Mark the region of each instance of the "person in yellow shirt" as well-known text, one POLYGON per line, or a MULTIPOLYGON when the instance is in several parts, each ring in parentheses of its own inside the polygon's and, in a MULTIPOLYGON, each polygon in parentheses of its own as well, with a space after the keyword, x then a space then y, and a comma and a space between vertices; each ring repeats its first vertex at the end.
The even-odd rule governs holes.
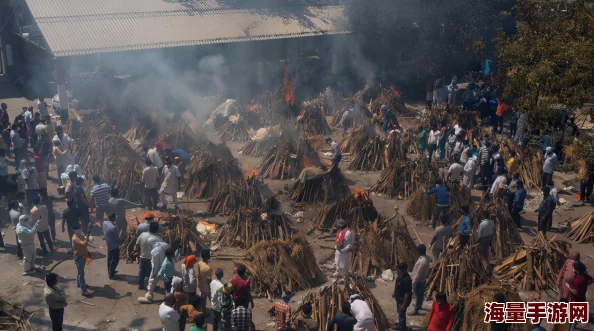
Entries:
POLYGON ((200 306, 200 311, 204 312, 206 308, 207 297, 210 301, 211 297, 210 288, 210 284, 212 277, 212 270, 208 264, 210 257, 210 250, 205 249, 200 252, 202 260, 197 263, 197 273, 198 287, 200 291, 200 299, 201 297, 200 306))
POLYGON ((512 150, 510 150, 510 157, 507 162, 506 165, 509 174, 513 174, 517 172, 518 172, 519 166, 519 162, 516 158, 516 152, 512 150))
POLYGON ((74 229, 74 234, 72 237, 72 247, 74 259, 75 264, 77 268, 77 285, 81 290, 83 296, 88 297, 92 295, 92 291, 87 289, 87 285, 85 281, 85 273, 84 271, 86 263, 86 259, 90 256, 89 252, 87 248, 88 240, 84 235, 80 228, 76 228, 78 229, 74 229))

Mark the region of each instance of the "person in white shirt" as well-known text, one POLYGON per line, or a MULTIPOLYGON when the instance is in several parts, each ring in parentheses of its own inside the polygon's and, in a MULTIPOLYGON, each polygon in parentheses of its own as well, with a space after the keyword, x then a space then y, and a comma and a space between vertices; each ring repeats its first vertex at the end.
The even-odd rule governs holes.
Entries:
POLYGON ((459 163, 459 159, 456 155, 456 160, 450 167, 448 171, 448 175, 451 180, 454 181, 459 182, 462 177, 462 175, 464 172, 464 167, 459 163))
POLYGON ((370 308, 367 302, 358 294, 350 295, 351 311, 353 316, 357 321, 353 328, 353 331, 371 331, 375 329, 374 324, 374 318, 373 313, 370 308))
POLYGON ((29 216, 25 215, 21 215, 19 218, 19 222, 16 227, 16 232, 18 240, 22 248, 23 254, 23 262, 24 270, 23 275, 31 275, 35 273, 36 269, 34 264, 35 254, 35 247, 34 236, 40 223, 39 220, 32 226, 29 223, 29 216))
POLYGON ((159 171, 157 167, 153 165, 152 161, 148 157, 145 161, 146 166, 143 170, 142 175, 142 179, 144 183, 145 191, 145 201, 146 207, 150 210, 156 210, 158 201, 158 189, 159 171))
POLYGON ((491 242, 495 229, 495 223, 491 218, 495 215, 490 215, 489 211, 483 210, 482 215, 481 213, 483 219, 479 225, 477 231, 477 242, 479 246, 479 251, 482 257, 489 263, 489 251, 491 242))
POLYGON ((336 245, 335 258, 336 270, 333 275, 335 278, 344 277, 345 283, 348 278, 348 273, 350 266, 353 244, 353 238, 351 230, 349 229, 345 220, 339 219, 336 225, 337 230, 336 235, 336 245))
POLYGON ((440 132, 437 128, 431 128, 433 129, 429 132, 428 141, 429 162, 431 163, 433 154, 434 154, 438 147, 439 138, 440 132))
POLYGON ((48 106, 47 104, 42 97, 39 97, 37 103, 37 110, 40 114, 42 118, 43 118, 49 114, 48 111, 48 106))
POLYGON ((499 169, 497 178, 495 180, 492 185, 490 192, 491 196, 495 196, 497 193, 498 195, 507 183, 507 177, 504 169, 499 169))
POLYGON ((173 165, 169 157, 166 157, 165 162, 166 166, 163 167, 162 173, 163 181, 159 190, 160 198, 162 205, 162 209, 167 209, 167 200, 166 195, 171 195, 173 200, 175 209, 178 209, 177 193, 181 186, 181 175, 178 168, 173 165))
POLYGON ((212 280, 210 284, 211 301, 211 305, 213 313, 212 330, 214 331, 218 331, 221 324, 221 308, 222 290, 224 286, 222 279, 224 275, 223 269, 218 268, 215 272, 216 279, 212 280))
POLYGON ((176 300, 173 293, 167 293, 164 298, 164 300, 159 307, 159 314, 163 329, 163 331, 179 331, 179 322, 180 316, 178 312, 173 308, 176 300))
POLYGON ((469 189, 473 189, 474 187, 474 182, 475 176, 478 166, 478 160, 477 156, 473 155, 471 156, 470 156, 464 167, 464 169, 463 184, 469 189))
POLYGON ((151 159, 152 164, 160 170, 163 166, 163 162, 160 155, 162 152, 161 144, 160 143, 156 143, 154 148, 148 149, 147 152, 147 157, 150 161, 151 159))

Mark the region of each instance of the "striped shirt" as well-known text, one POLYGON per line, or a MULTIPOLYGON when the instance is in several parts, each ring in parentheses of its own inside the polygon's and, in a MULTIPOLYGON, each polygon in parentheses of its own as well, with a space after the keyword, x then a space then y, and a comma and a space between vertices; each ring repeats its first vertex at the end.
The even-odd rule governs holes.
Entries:
POLYGON ((480 159, 480 163, 481 165, 485 165, 488 164, 489 158, 489 151, 488 147, 484 146, 482 146, 479 151, 480 159))
POLYGON ((93 186, 91 190, 91 196, 96 206, 102 206, 107 205, 109 201, 109 197, 110 187, 108 184, 104 183, 100 184, 98 184, 93 186))

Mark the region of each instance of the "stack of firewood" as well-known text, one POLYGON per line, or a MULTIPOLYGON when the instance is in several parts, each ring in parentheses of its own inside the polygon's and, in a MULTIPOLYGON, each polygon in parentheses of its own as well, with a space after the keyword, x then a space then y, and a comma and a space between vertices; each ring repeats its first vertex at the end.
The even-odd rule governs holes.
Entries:
MULTIPOLYGON (((359 294, 367 303, 373 312, 375 331, 382 331, 390 329, 390 322, 376 299, 369 289, 366 280, 360 277, 353 277, 346 288, 335 282, 330 285, 317 289, 311 291, 301 300, 303 304, 308 303, 312 304, 312 318, 318 322, 319 330, 327 330, 329 322, 341 311, 342 303, 349 301, 349 296, 353 294, 359 294)), ((297 318, 301 316, 302 306, 301 306, 293 312, 292 317, 293 323, 296 323, 297 318)))
POLYGON ((221 141, 235 141, 244 142, 250 139, 248 123, 240 114, 235 115, 231 115, 226 123, 216 128, 216 133, 218 137, 221 141))
POLYGON ((274 147, 268 150, 263 159, 256 165, 255 169, 261 178, 285 180, 298 177, 304 168, 313 166, 312 160, 317 163, 317 161, 309 159, 316 156, 310 153, 310 149, 305 140, 299 139, 293 139, 286 136, 282 136, 274 147))
POLYGON ((161 137, 160 140, 165 146, 169 147, 173 150, 178 149, 182 149, 188 152, 194 151, 209 141, 204 132, 196 133, 188 126, 187 126, 180 129, 176 129, 169 132, 161 137))
POLYGON ((449 212, 450 220, 456 220, 461 217, 464 213, 462 209, 463 206, 469 206, 471 202, 471 192, 466 186, 454 184, 449 186, 449 201, 450 205, 449 212))
POLYGON ((321 135, 327 135, 333 133, 327 122, 325 116, 318 110, 310 110, 306 109, 297 117, 296 124, 296 128, 300 135, 305 137, 321 135))
POLYGON ((376 171, 383 170, 388 165, 388 161, 386 157, 386 145, 384 139, 378 136, 377 137, 369 139, 348 165, 347 169, 351 171, 376 171))
POLYGON ((269 126, 272 126, 280 124, 288 124, 294 121, 296 114, 296 107, 287 103, 287 102, 283 95, 283 90, 279 89, 275 94, 269 91, 255 98, 252 103, 258 107, 251 106, 257 110, 262 119, 262 123, 269 126))
POLYGON ((353 130, 348 133, 340 142, 341 151, 345 153, 357 154, 365 145, 369 140, 374 138, 378 136, 375 128, 371 120, 371 119, 365 121, 360 125, 353 130))
POLYGON ((334 203, 323 206, 314 222, 316 228, 325 231, 330 231, 334 229, 335 223, 340 218, 344 219, 352 230, 356 232, 365 228, 369 223, 378 219, 380 215, 374 206, 372 201, 365 192, 360 191, 343 197, 334 203))
POLYGON ((568 231, 566 235, 574 240, 579 243, 585 243, 594 241, 594 211, 586 214, 570 222, 570 226, 568 231))
POLYGON ((390 86, 390 89, 382 88, 377 98, 373 100, 369 106, 369 110, 374 114, 379 114, 382 105, 386 105, 392 112, 396 112, 402 115, 407 116, 412 116, 415 114, 405 106, 401 96, 394 86, 390 86))
POLYGON ((367 107, 368 106, 363 104, 362 98, 365 91, 360 90, 351 97, 344 99, 340 110, 335 111, 333 116, 331 125, 334 127, 338 127, 341 123, 340 123, 343 115, 345 111, 350 111, 348 116, 350 123, 353 127, 358 125, 362 123, 373 116, 368 110, 367 107))
POLYGON ((503 282, 518 283, 522 289, 529 291, 536 290, 538 293, 542 290, 551 289, 559 294, 559 290, 556 278, 563 264, 569 255, 570 244, 553 238, 548 239, 540 231, 537 236, 531 244, 525 246, 525 248, 501 261, 494 269, 497 278, 503 282))
MULTIPOLYGON (((240 151, 241 155, 252 156, 264 156, 273 148, 279 143, 278 137, 281 135, 280 130, 280 125, 275 127, 262 128, 257 131, 252 133, 250 138, 248 142, 240 151)), ((251 111, 249 113, 255 113, 251 111)))
POLYGON ((424 190, 417 190, 414 194, 410 199, 407 205, 406 211, 408 215, 412 217, 418 221, 427 221, 432 219, 433 210, 436 205, 436 195, 427 195, 424 190))
POLYGON ((311 203, 318 202, 329 202, 336 201, 342 197, 350 194, 350 190, 342 174, 339 169, 333 167, 327 171, 320 170, 319 168, 304 168, 290 192, 290 199, 296 203, 307 202, 311 203))
POLYGON ((410 139, 405 138, 401 138, 398 134, 390 134, 388 138, 387 147, 386 145, 387 153, 387 159, 389 163, 401 161, 408 161, 408 154, 409 146, 411 143, 410 139))
POLYGON ((0 330, 28 331, 32 331, 35 329, 30 325, 30 320, 34 313, 27 312, 22 306, 18 306, 0 297, 0 330))
POLYGON ((246 178, 230 179, 224 188, 213 199, 210 206, 210 211, 212 214, 225 215, 230 215, 237 210, 247 207, 260 207, 262 204, 262 199, 261 194, 258 188, 258 181, 254 173, 246 178))
POLYGON ((438 174, 437 169, 426 161, 402 161, 396 160, 388 165, 380 174, 380 178, 370 189, 370 191, 383 194, 390 197, 409 198, 419 190, 425 189, 438 178, 438 174))

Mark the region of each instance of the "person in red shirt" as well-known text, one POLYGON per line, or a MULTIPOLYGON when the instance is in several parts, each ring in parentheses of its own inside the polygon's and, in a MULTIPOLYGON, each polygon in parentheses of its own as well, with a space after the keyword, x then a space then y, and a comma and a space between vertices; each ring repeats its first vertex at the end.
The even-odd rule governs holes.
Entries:
POLYGON ((565 286, 569 288, 570 295, 569 302, 586 302, 586 296, 587 288, 594 283, 594 279, 586 273, 586 266, 580 261, 573 261, 573 268, 575 276, 571 284, 566 282, 565 286))
POLYGON ((427 331, 450 331, 452 327, 454 316, 454 310, 452 306, 447 302, 446 294, 442 292, 438 292, 434 294, 434 300, 432 308, 429 315, 429 323, 427 331))
POLYGON ((509 111, 509 107, 505 102, 505 101, 498 98, 497 97, 498 106, 497 104, 496 113, 496 117, 495 117, 493 129, 494 133, 497 133, 498 127, 500 127, 499 131, 500 135, 503 131, 503 121, 505 112, 509 111))
POLYGON ((232 296, 235 302, 237 302, 237 299, 246 299, 244 300, 238 300, 245 303, 245 308, 248 309, 248 301, 251 305, 251 309, 255 308, 253 300, 251 293, 250 280, 246 273, 246 267, 240 264, 237 268, 237 274, 232 278, 230 282, 233 286, 232 296))

